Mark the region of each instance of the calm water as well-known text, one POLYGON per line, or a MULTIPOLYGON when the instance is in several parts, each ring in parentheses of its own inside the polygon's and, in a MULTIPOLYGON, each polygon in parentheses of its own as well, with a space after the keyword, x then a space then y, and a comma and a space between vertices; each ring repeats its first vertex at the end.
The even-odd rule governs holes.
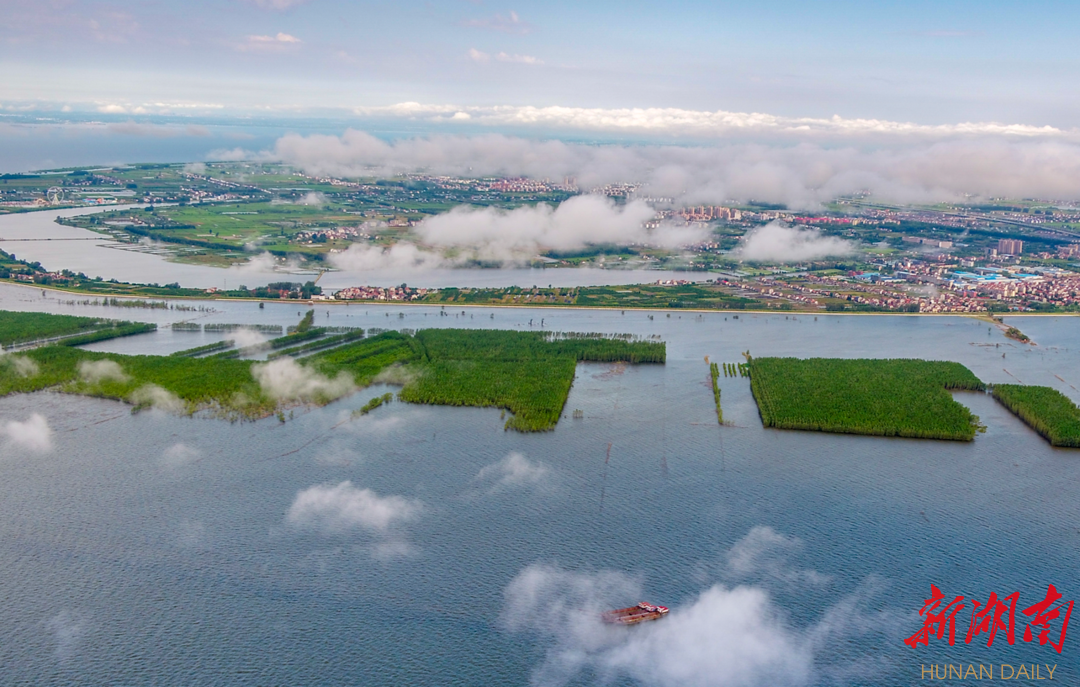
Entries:
MULTIPOLYGON (((1040 600, 1051 582, 1070 599, 1079 597, 1080 451, 1055 450, 982 393, 958 395, 990 428, 971 443, 929 442, 762 430, 746 379, 720 378, 726 427, 717 427, 704 357, 735 363, 747 348, 755 355, 923 357, 961 361, 987 382, 1046 383, 1080 400, 1080 318, 1017 318, 1016 324, 1041 345, 1023 348, 976 321, 960 318, 719 315, 469 309, 440 317, 436 308, 317 307, 319 322, 370 327, 465 326, 550 329, 660 334, 669 344, 665 366, 580 365, 566 410, 583 409, 584 420, 565 419, 549 434, 504 433, 498 410, 391 405, 350 423, 342 420, 383 388, 375 388, 286 422, 231 423, 130 412, 124 404, 45 393, 0 400, 0 419, 21 421, 39 412, 51 426, 53 449, 40 454, 0 445, 0 683, 126 685, 494 685, 556 684, 739 685, 908 685, 918 683, 920 663, 1055 664, 1060 685, 1080 681, 1077 636, 1067 638, 1063 653, 1024 642, 1019 618, 1016 645, 963 642, 970 606, 958 615, 956 647, 937 640, 915 652, 901 643, 919 627, 915 614, 934 583, 950 597, 1019 593, 1021 609, 1040 600), (671 618, 627 632, 600 628, 574 610, 643 599, 673 607, 671 618), (288 515, 300 491, 345 482, 354 510, 304 525, 288 515), (363 488, 396 501, 410 516, 382 530, 348 525, 364 503, 363 488), (538 593, 548 613, 529 613, 524 592, 538 593)), ((86 313, 168 322, 192 313, 69 306, 31 289, 2 288, 0 308, 86 313)), ((200 321, 294 323, 296 306, 223 303, 200 321)), ((166 352, 210 341, 202 335, 162 332, 99 345, 123 352, 166 352)))
MULTIPOLYGON (((92 277, 101 276, 131 283, 178 283, 189 288, 234 288, 244 285, 252 288, 276 281, 305 281, 315 278, 316 273, 301 271, 276 271, 253 264, 239 267, 223 268, 169 262, 158 252, 150 252, 147 246, 126 244, 87 230, 57 224, 54 218, 96 213, 103 210, 95 208, 23 213, 0 216, 0 248, 22 259, 39 262, 51 271, 66 269, 92 277)), ((396 286, 405 281, 411 286, 428 288, 453 287, 555 286, 560 287, 649 283, 663 277, 703 281, 708 276, 702 273, 678 273, 638 270, 508 268, 504 269, 470 269, 342 271, 327 272, 318 283, 329 292, 349 286, 365 285, 396 286)))

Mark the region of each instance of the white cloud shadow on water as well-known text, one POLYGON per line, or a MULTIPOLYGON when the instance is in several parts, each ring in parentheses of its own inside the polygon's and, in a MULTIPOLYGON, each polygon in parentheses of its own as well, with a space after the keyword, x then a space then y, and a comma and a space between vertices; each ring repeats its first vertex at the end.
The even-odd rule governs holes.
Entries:
POLYGON ((46 418, 40 414, 34 413, 25 421, 10 420, 0 426, 0 436, 6 436, 9 444, 16 448, 38 453, 45 453, 53 449, 52 435, 53 433, 46 418))
POLYGON ((855 245, 840 238, 823 235, 818 229, 791 227, 778 222, 773 222, 764 226, 750 230, 743 238, 734 252, 741 259, 753 262, 795 262, 850 255, 857 251, 855 245))
POLYGON ((421 501, 396 495, 381 496, 369 489, 355 487, 350 480, 334 484, 316 485, 299 492, 287 512, 286 523, 300 530, 313 531, 324 536, 346 536, 360 533, 372 538, 371 552, 374 557, 385 560, 412 554, 416 549, 405 539, 402 527, 419 519, 426 508, 421 501))

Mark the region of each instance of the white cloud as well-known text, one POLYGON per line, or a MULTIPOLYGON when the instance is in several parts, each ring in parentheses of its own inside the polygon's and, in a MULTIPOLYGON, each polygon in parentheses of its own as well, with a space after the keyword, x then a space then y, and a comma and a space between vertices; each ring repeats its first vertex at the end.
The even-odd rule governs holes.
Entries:
POLYGON ((400 242, 388 248, 363 244, 353 244, 343 252, 329 255, 329 262, 338 269, 354 272, 387 270, 408 271, 418 271, 437 268, 451 264, 448 260, 436 253, 418 248, 416 245, 406 242, 400 242))
POLYGON ((340 397, 356 389, 353 379, 344 370, 332 380, 288 357, 252 366, 252 374, 261 387, 264 393, 276 399, 288 401, 329 401, 340 397))
POLYGON ((55 654, 59 659, 68 659, 76 650, 87 630, 86 620, 64 609, 48 620, 46 624, 47 629, 52 633, 55 644, 55 654))
POLYGON ((475 481, 490 485, 488 489, 489 493, 515 488, 528 488, 541 489, 549 484, 551 477, 551 472, 547 465, 542 462, 530 460, 518 452, 511 452, 502 459, 481 469, 475 477, 475 481))
POLYGON ((492 16, 483 18, 467 20, 461 23, 465 26, 485 29, 514 34, 526 34, 531 32, 532 28, 531 24, 522 20, 515 11, 510 11, 508 15, 504 15, 498 13, 492 16))
POLYGON ((856 251, 854 244, 836 237, 825 236, 818 229, 791 227, 775 221, 764 226, 753 229, 745 234, 736 250, 737 255, 744 260, 759 262, 795 262, 850 255, 856 251))
POLYGON ((1075 136, 1080 132, 1063 130, 1055 127, 993 122, 969 122, 936 125, 834 116, 829 118, 790 117, 758 113, 688 110, 676 108, 589 108, 554 106, 471 106, 410 103, 387 106, 357 108, 357 114, 377 116, 400 116, 405 109, 414 117, 441 117, 448 112, 464 111, 485 124, 631 132, 727 136, 771 132, 797 135, 801 139, 814 136, 861 135, 923 136, 938 138, 957 136, 1000 135, 1023 137, 1046 137, 1075 136))
POLYGON ((304 4, 310 0, 245 0, 248 2, 262 9, 276 11, 283 11, 304 4))
POLYGON ((664 620, 633 628, 605 626, 600 619, 601 611, 634 604, 643 598, 640 582, 615 572, 579 573, 541 564, 527 567, 506 587, 503 620, 508 629, 538 634, 549 647, 545 659, 532 673, 533 685, 562 685, 577 680, 584 673, 594 672, 602 683, 628 678, 648 687, 791 687, 814 684, 814 646, 810 634, 793 629, 776 609, 765 591, 749 587, 727 588, 719 584, 709 588, 689 602, 673 609, 664 620))
POLYGON ((554 207, 543 203, 509 210, 491 207, 481 208, 459 206, 446 213, 427 218, 416 228, 416 232, 426 244, 437 247, 464 249, 477 259, 507 261, 532 257, 542 250, 569 251, 600 244, 636 244, 653 246, 676 247, 675 242, 698 243, 709 236, 705 229, 681 229, 676 232, 668 225, 652 231, 642 225, 655 217, 655 211, 645 202, 638 200, 619 206, 607 197, 596 195, 578 195, 554 207))
POLYGON ((380 496, 372 490, 356 488, 349 480, 335 485, 316 485, 298 493, 286 515, 287 523, 297 528, 314 530, 326 535, 342 535, 359 531, 376 538, 371 552, 379 559, 388 559, 409 554, 414 548, 401 536, 401 526, 418 520, 424 509, 422 502, 396 495, 380 496))
POLYGON ((319 192, 309 192, 296 203, 300 205, 311 206, 316 206, 325 204, 327 200, 326 196, 319 192))
POLYGON ((175 414, 183 414, 187 408, 185 402, 171 392, 155 384, 147 384, 138 388, 130 394, 129 401, 138 407, 149 407, 175 414))
POLYGON ((173 445, 166 449, 162 455, 162 462, 166 467, 175 468, 181 467, 196 461, 201 457, 202 453, 197 449, 181 442, 173 445))
POLYGON ((11 354, 0 354, 0 365, 8 365, 16 375, 25 378, 29 378, 35 376, 40 372, 40 368, 37 363, 33 359, 23 356, 11 354))
POLYGON ((542 65, 543 61, 536 57, 527 55, 511 54, 504 52, 499 52, 495 57, 495 59, 502 62, 517 63, 533 65, 542 65))
POLYGON ((191 163, 184 164, 183 170, 185 173, 199 175, 205 175, 207 171, 207 166, 201 162, 195 162, 191 163))
POLYGON ((804 548, 801 539, 784 535, 767 526, 754 526, 749 533, 735 543, 726 555, 726 574, 734 580, 762 579, 779 581, 790 584, 805 584, 818 585, 828 581, 828 577, 812 570, 800 570, 789 565, 788 557, 804 548))
POLYGON ((257 347, 261 347, 267 343, 266 337, 256 330, 245 328, 239 328, 232 332, 231 334, 236 346, 240 348, 257 347))
POLYGON ((467 54, 470 59, 477 62, 486 62, 490 60, 490 55, 484 52, 478 50, 474 48, 470 48, 467 54))
MULTIPOLYGON (((1072 197, 1080 183, 1080 144, 1061 134, 999 135, 953 133, 951 138, 944 136, 882 134, 840 145, 808 141, 805 135, 800 142, 730 143, 694 147, 670 145, 585 145, 552 140, 541 141, 491 134, 466 137, 440 135, 386 142, 360 131, 348 130, 342 136, 288 134, 277 141, 273 152, 258 157, 283 161, 311 173, 349 177, 384 176, 413 172, 473 176, 520 176, 561 180, 573 176, 584 190, 619 181, 641 183, 640 194, 673 197, 688 204, 717 203, 738 199, 783 203, 793 209, 816 209, 840 195, 871 189, 878 197, 899 202, 923 202, 961 199, 968 195, 1018 197, 1072 197)), ((437 117, 448 121, 463 112, 476 122, 478 114, 452 105, 432 115, 416 103, 392 107, 395 116, 410 118, 437 117)))
POLYGON ((10 420, 0 426, 0 436, 7 436, 9 444, 17 448, 39 453, 44 453, 52 450, 52 431, 45 417, 35 412, 25 421, 10 420))
POLYGON ((128 380, 129 378, 118 363, 112 360, 106 359, 92 361, 81 361, 78 363, 77 370, 81 378, 87 383, 94 384, 104 381, 112 381, 123 382, 128 380))
POLYGON ((237 49, 241 51, 273 51, 298 46, 304 42, 296 37, 286 33, 280 32, 275 35, 249 35, 244 42, 238 45, 237 49))

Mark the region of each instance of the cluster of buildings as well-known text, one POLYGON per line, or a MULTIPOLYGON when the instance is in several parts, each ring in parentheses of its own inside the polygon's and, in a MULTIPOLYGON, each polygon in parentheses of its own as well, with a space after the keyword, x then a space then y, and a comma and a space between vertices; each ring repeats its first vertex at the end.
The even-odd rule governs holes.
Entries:
POLYGON ((364 300, 387 301, 413 301, 421 299, 429 293, 429 289, 421 288, 412 288, 404 286, 386 288, 369 286, 360 286, 356 287, 349 287, 338 291, 333 294, 334 300, 364 300))
POLYGON ((688 222, 705 222, 717 220, 734 221, 738 221, 742 219, 742 213, 739 209, 720 206, 699 206, 681 209, 675 214, 688 222))
POLYGON ((937 248, 950 248, 954 245, 952 241, 948 241, 929 238, 906 236, 902 238, 902 242, 925 245, 937 248))
POLYGON ((296 240, 303 242, 324 242, 328 240, 352 240, 360 238, 369 238, 368 232, 360 226, 344 226, 338 227, 299 232, 296 236, 296 240))

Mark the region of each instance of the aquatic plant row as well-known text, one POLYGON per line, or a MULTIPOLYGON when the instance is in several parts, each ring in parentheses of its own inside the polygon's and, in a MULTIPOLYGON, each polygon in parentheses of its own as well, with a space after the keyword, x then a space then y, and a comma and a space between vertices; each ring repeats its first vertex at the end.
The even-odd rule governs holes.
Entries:
POLYGON ((993 385, 993 395, 996 399, 1054 446, 1080 448, 1080 408, 1067 397, 1051 387, 1008 384, 993 385))
MULTIPOLYGON (((718 384, 718 380, 720 373, 719 365, 716 363, 710 363, 710 371, 712 388, 714 396, 718 420, 720 424, 723 424, 723 419, 720 398, 721 393, 718 384)), ((725 373, 727 364, 725 362, 725 373)))
POLYGON ((909 359, 840 359, 752 358, 748 364, 751 388, 765 427, 883 436, 970 441, 981 428, 978 417, 952 398, 950 390, 985 390, 985 385, 960 363, 909 359))

